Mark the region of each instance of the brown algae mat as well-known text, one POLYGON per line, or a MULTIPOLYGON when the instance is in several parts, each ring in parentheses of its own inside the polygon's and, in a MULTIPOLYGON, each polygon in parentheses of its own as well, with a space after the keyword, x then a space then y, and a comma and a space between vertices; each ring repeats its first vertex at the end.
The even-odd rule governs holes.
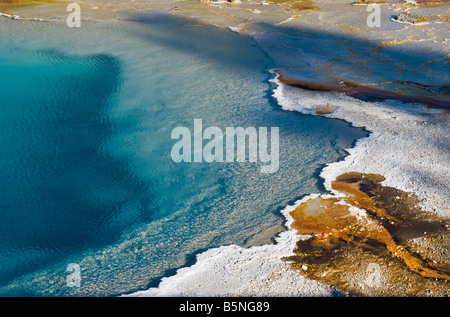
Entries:
POLYGON ((434 213, 423 211, 419 206, 420 202, 414 194, 405 192, 395 188, 381 185, 384 177, 380 175, 351 172, 339 176, 332 184, 333 189, 343 193, 343 196, 309 198, 290 213, 294 220, 292 226, 299 234, 311 236, 299 240, 293 256, 284 259, 303 275, 307 277, 335 287, 345 294, 352 296, 450 296, 450 240, 449 219, 439 217, 434 213))

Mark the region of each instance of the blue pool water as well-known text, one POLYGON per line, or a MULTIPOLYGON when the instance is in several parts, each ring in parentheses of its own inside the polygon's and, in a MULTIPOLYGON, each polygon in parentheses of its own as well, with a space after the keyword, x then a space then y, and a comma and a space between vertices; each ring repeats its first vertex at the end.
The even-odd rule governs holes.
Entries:
POLYGON ((232 243, 247 246, 268 243, 283 227, 284 220, 279 213, 280 209, 304 195, 323 191, 318 174, 323 165, 340 159, 356 139, 366 135, 364 131, 352 128, 345 122, 282 111, 271 96, 270 69, 275 66, 262 50, 246 37, 226 30, 158 15, 145 15, 132 22, 117 22, 110 25, 86 24, 79 30, 68 29, 64 24, 1 20, 0 27, 3 31, 0 47, 0 168, 2 172, 0 184, 0 295, 59 296, 106 296, 122 294, 157 285, 161 277, 172 274, 177 268, 192 263, 195 254, 209 248, 232 243), (224 131, 226 127, 278 127, 280 132, 279 170, 272 174, 262 174, 258 163, 174 163, 170 155, 172 146, 171 131, 180 125, 193 129, 194 118, 202 118, 204 128, 216 125, 224 131), (77 263, 81 270, 81 287, 67 287, 68 263, 77 263))

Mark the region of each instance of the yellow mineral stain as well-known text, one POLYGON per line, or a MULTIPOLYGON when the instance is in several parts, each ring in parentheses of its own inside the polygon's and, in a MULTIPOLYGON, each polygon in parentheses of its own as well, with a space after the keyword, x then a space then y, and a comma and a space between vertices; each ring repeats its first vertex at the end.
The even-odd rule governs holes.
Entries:
POLYGON ((386 4, 386 2, 384 1, 357 1, 352 3, 354 5, 361 5, 376 4, 380 5, 382 4, 386 4))
POLYGON ((298 14, 295 15, 293 15, 287 19, 280 22, 276 24, 277 26, 280 25, 287 23, 296 19, 302 16, 298 14))
POLYGON ((301 0, 303 1, 296 1, 290 5, 289 9, 295 11, 310 11, 320 10, 320 8, 314 5, 313 1, 305 0, 301 0))
POLYGON ((436 6, 449 5, 450 3, 448 0, 417 0, 417 4, 420 5, 432 6, 436 6))
POLYGON ((379 44, 380 47, 384 47, 394 45, 405 43, 407 43, 413 41, 409 38, 402 40, 383 41, 382 40, 379 44))
POLYGON ((13 14, 13 10, 19 8, 23 7, 34 6, 42 4, 63 3, 69 3, 68 1, 46 0, 0 0, 0 12, 8 13, 9 14, 13 14))
POLYGON ((446 6, 450 5, 450 2, 447 0, 430 0, 432 1, 424 0, 416 0, 416 3, 408 2, 403 2, 395 4, 397 6, 405 6, 424 7, 437 7, 446 6))
POLYGON ((317 114, 322 115, 330 114, 334 112, 337 108, 338 107, 327 105, 314 105, 314 109, 317 114))
MULTIPOLYGON (((337 286, 341 286, 349 293, 356 293, 359 286, 348 281, 352 269, 358 268, 356 264, 350 260, 353 256, 361 258, 362 251, 371 253, 367 255, 371 262, 387 263, 386 267, 392 267, 392 271, 385 272, 393 281, 405 276, 405 270, 411 272, 410 279, 415 280, 409 287, 409 292, 418 292, 424 285, 433 287, 447 294, 450 275, 445 271, 432 267, 433 259, 423 259, 419 256, 420 250, 415 247, 413 252, 409 245, 412 238, 424 237, 427 233, 436 237, 448 235, 449 219, 439 217, 435 214, 421 210, 418 206, 419 201, 413 194, 380 184, 384 179, 382 175, 351 172, 339 176, 332 184, 332 188, 342 193, 342 196, 311 198, 300 204, 290 214, 293 219, 292 227, 301 235, 310 235, 309 239, 300 239, 294 252, 295 256, 286 259, 295 267, 307 266, 309 270, 299 270, 309 277, 337 286), (331 259, 336 265, 326 264, 331 259), (337 271, 336 263, 343 264, 337 271), (400 259, 404 266, 398 263, 400 259)), ((446 249, 446 245, 437 245, 434 247, 446 249)), ((440 267, 450 267, 449 263, 440 267)))
POLYGON ((313 4, 315 3, 311 0, 270 0, 269 3, 276 5, 280 5, 287 6, 287 10, 292 11, 310 11, 319 10, 321 9, 313 4))
MULTIPOLYGON (((383 41, 379 42, 379 46, 382 47, 384 47, 394 45, 411 42, 422 42, 435 40, 435 38, 433 37, 425 39, 413 39, 414 36, 409 36, 405 39, 401 40, 394 39, 396 40, 388 41, 383 41)), ((419 25, 414 25, 417 27, 426 26, 423 24, 417 24, 419 25)), ((423 20, 419 20, 423 22, 419 22, 417 23, 422 23, 427 21, 425 19, 423 20)))

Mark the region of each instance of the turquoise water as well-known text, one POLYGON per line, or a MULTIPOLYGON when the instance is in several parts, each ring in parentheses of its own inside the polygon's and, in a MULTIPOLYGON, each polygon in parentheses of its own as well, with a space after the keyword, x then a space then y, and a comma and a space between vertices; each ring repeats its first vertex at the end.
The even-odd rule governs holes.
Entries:
POLYGON ((173 274, 177 268, 192 264, 195 254, 209 248, 230 244, 249 246, 267 243, 282 229, 284 220, 279 213, 280 209, 304 195, 323 191, 318 174, 324 164, 339 160, 356 139, 367 134, 340 121, 282 111, 272 97, 269 69, 275 66, 265 53, 248 38, 226 30, 165 16, 151 14, 141 16, 133 22, 105 24, 85 24, 78 30, 68 29, 64 24, 1 20, 0 27, 3 31, 0 48, 0 166, 3 173, 0 183, 0 294, 4 296, 107 296, 127 293, 157 285, 161 277, 173 274), (259 163, 174 163, 170 155, 172 146, 171 131, 180 125, 193 129, 194 118, 202 118, 204 127, 216 126, 225 131, 225 127, 278 127, 280 132, 280 164, 277 173, 261 174, 259 163), (81 270, 81 287, 67 287, 68 263, 77 263, 81 270))

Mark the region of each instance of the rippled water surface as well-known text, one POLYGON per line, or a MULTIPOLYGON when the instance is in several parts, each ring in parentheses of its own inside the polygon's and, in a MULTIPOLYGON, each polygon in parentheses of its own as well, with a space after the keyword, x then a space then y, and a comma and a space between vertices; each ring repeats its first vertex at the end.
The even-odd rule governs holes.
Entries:
POLYGON ((253 245, 270 242, 272 237, 283 228, 283 220, 278 211, 287 204, 308 193, 322 191, 318 174, 324 164, 340 159, 357 138, 367 134, 340 121, 282 111, 272 98, 269 69, 273 67, 271 60, 248 38, 226 30, 158 15, 145 15, 133 22, 122 22, 109 25, 85 23, 79 30, 68 29, 64 24, 1 20, 0 27, 3 31, 0 47, 0 167, 3 173, 0 182, 0 295, 89 295, 104 296, 122 294, 156 285, 162 276, 173 274, 175 269, 193 262, 195 254, 209 248, 227 244, 253 245), (184 126, 192 130, 195 117, 203 120, 203 127, 278 127, 280 132, 280 167, 275 174, 261 174, 258 163, 174 163, 170 155, 172 145, 171 132, 175 127, 184 126), (68 263, 79 263, 81 271, 81 287, 67 287, 68 263))

